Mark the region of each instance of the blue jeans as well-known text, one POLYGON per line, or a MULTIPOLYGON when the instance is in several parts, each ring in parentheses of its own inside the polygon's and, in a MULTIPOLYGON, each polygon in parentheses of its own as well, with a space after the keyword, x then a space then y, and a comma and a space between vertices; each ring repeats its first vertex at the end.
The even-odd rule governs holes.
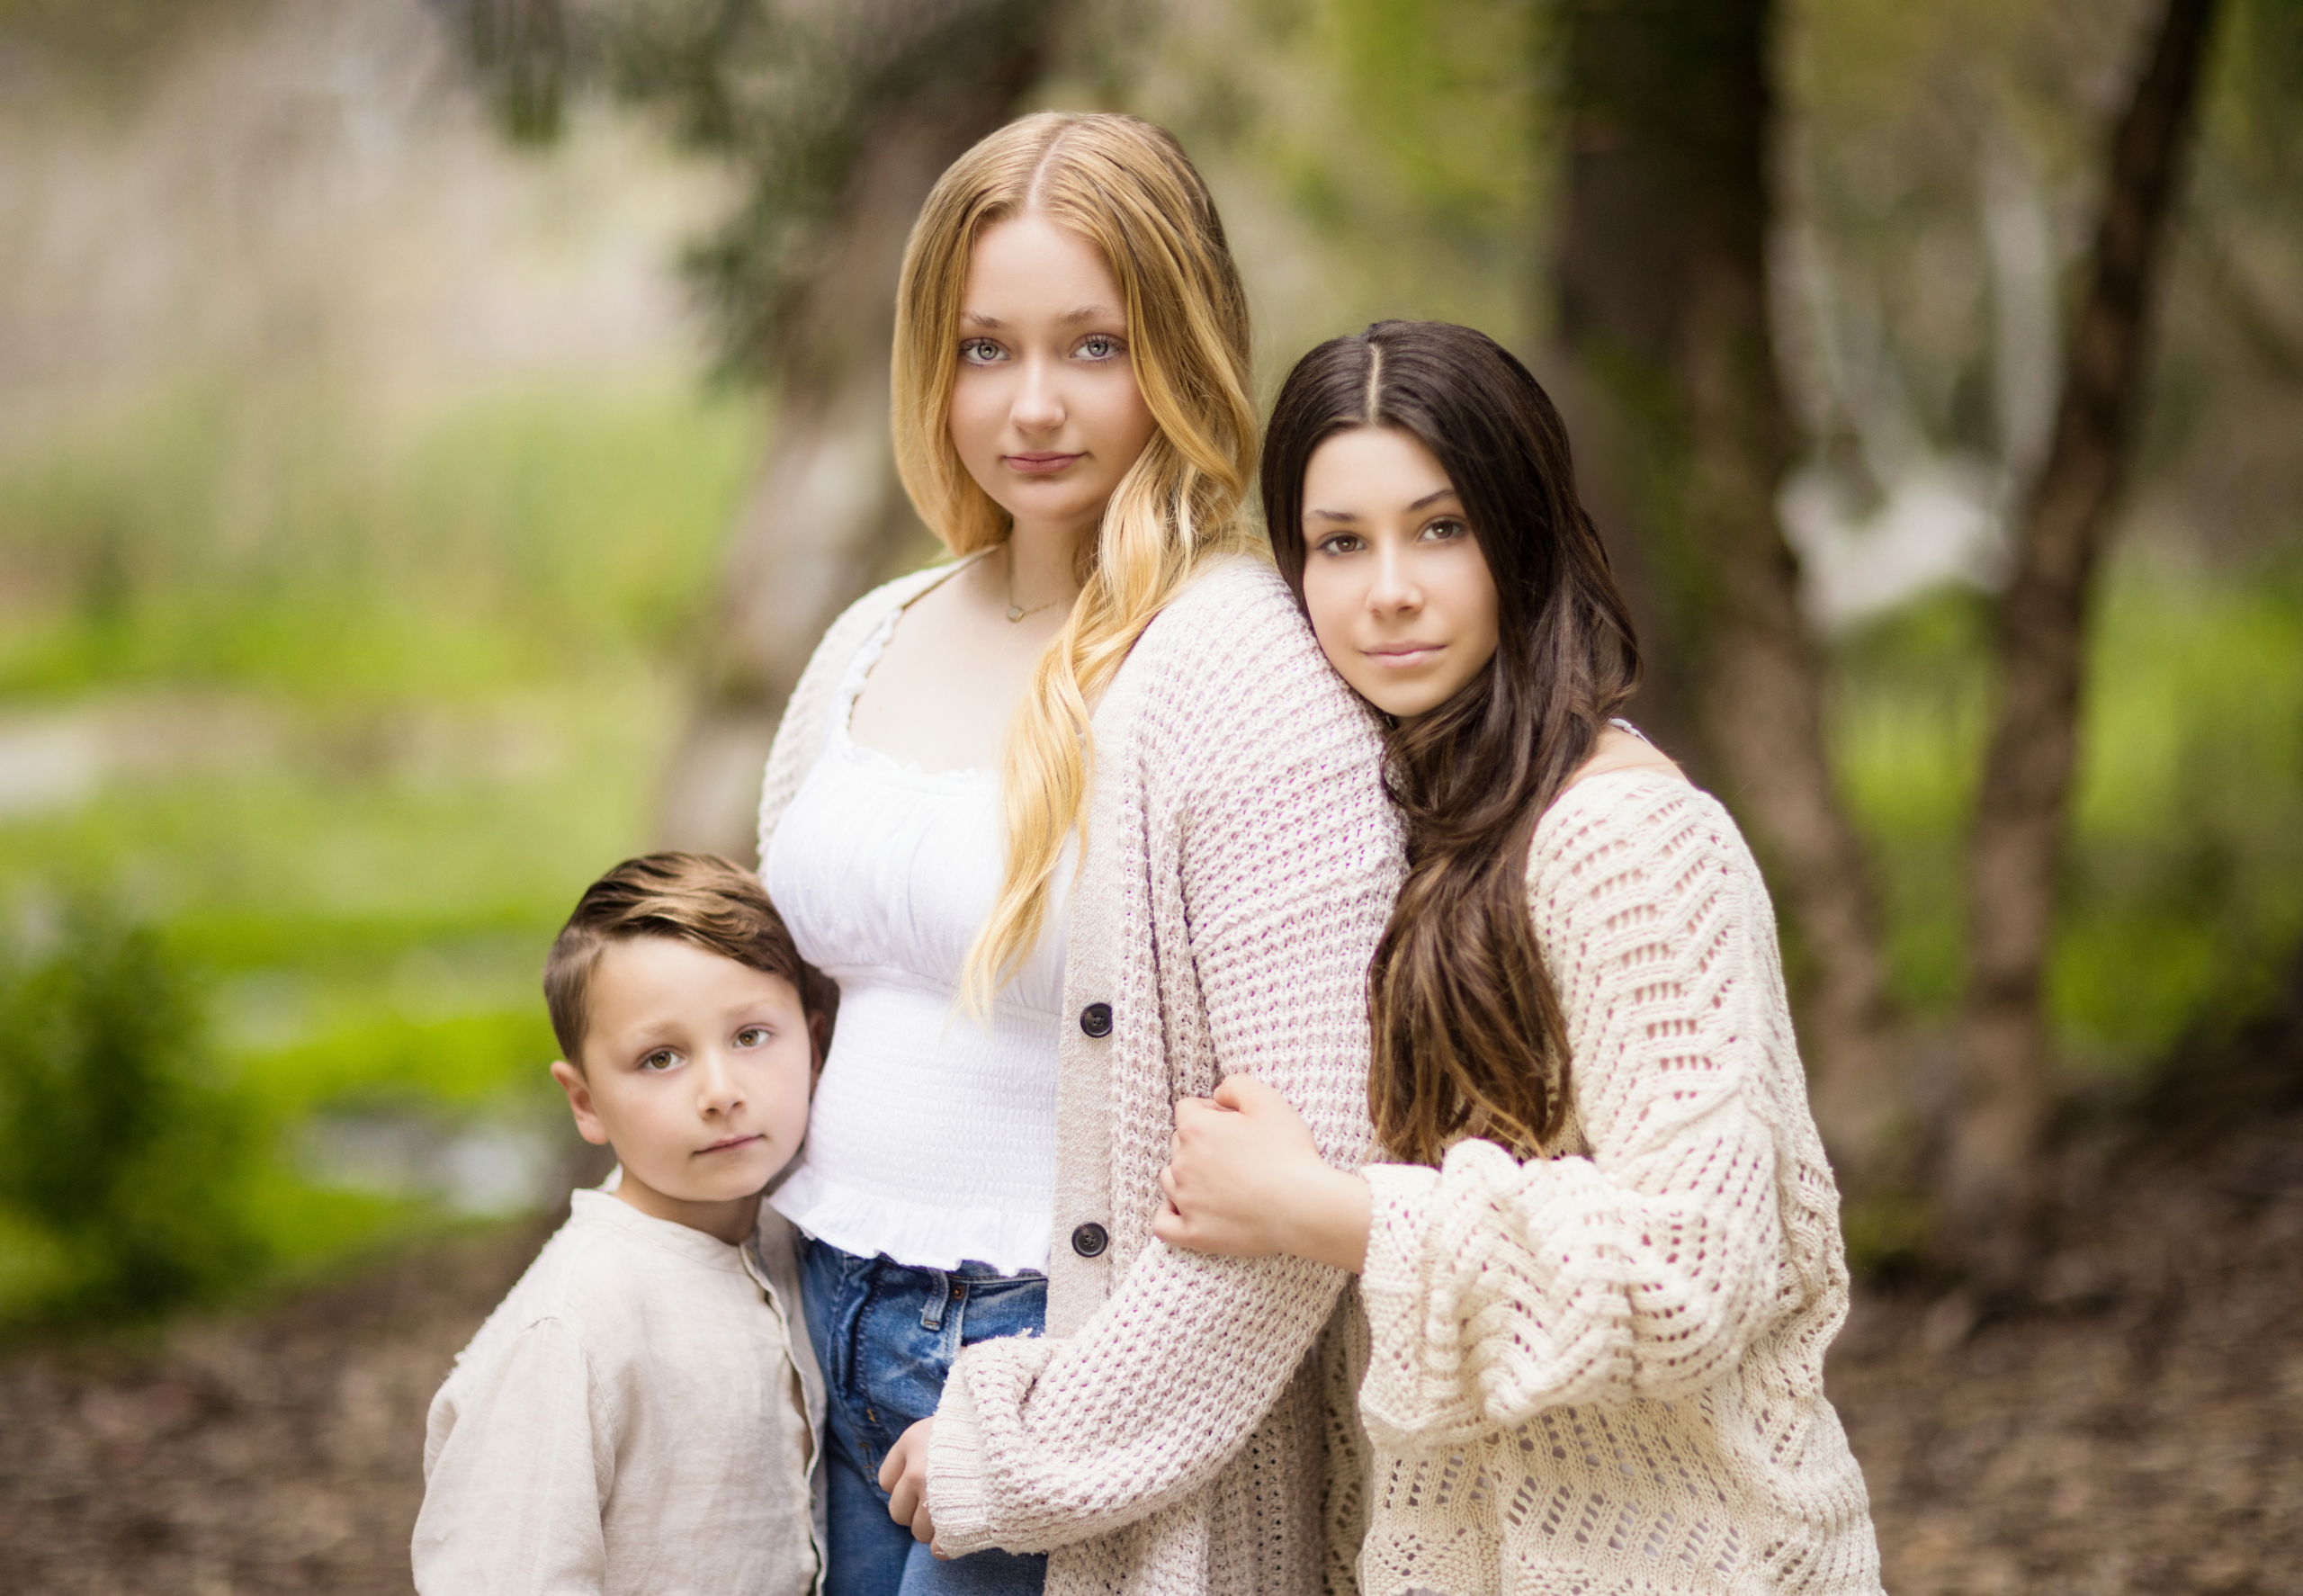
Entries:
POLYGON ((827 1448, 821 1475, 829 1525, 824 1596, 1040 1596, 1047 1557, 989 1550, 950 1560, 937 1560, 889 1514, 889 1494, 878 1486, 878 1470, 895 1441, 912 1422, 933 1415, 953 1362, 962 1348, 990 1339, 1040 1331, 1045 1324, 1046 1278, 1041 1275, 1003 1277, 974 1261, 952 1271, 911 1268, 882 1257, 862 1258, 809 1237, 802 1237, 802 1260, 803 1317, 829 1394, 827 1448))

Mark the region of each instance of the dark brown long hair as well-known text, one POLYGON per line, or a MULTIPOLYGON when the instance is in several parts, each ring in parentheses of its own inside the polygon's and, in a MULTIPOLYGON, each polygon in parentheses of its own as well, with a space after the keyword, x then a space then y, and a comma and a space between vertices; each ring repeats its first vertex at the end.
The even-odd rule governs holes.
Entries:
POLYGON ((1632 624, 1600 538, 1577 497, 1568 437, 1553 403, 1522 363, 1485 335, 1447 323, 1387 321, 1315 347, 1293 370, 1278 398, 1262 455, 1261 496, 1278 567, 1302 603, 1306 547, 1302 523, 1304 475, 1314 451, 1331 435, 1363 426, 1395 428, 1417 437, 1441 464, 1464 508, 1499 595, 1499 647, 1488 668, 1442 705, 1389 731, 1387 786, 1405 821, 1410 871, 1368 973, 1373 1052, 1368 1094, 1376 1134, 1393 1157, 1433 1165, 1459 1137, 1475 1134, 1532 1157, 1560 1127, 1569 1099, 1569 1057, 1561 1008, 1530 927, 1524 873, 1535 825, 1636 684, 1639 660, 1632 624))

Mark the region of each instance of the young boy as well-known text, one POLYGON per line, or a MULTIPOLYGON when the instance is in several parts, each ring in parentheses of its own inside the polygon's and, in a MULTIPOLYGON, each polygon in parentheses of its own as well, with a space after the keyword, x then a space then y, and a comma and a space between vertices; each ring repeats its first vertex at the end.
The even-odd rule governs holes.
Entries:
POLYGON ((818 1585, 824 1543, 822 1503, 811 1489, 823 1419, 823 1387, 799 1312, 796 1254, 786 1222, 761 1206, 761 1192, 799 1151, 827 1023, 821 979, 807 969, 757 878, 715 857, 661 853, 618 865, 586 892, 550 953, 543 982, 561 1059, 551 1066, 586 1140, 613 1146, 622 1167, 613 1190, 575 1192, 569 1217, 465 1349, 429 1411, 425 1499, 412 1543, 416 1586, 428 1596, 706 1592, 734 1596, 804 1596, 818 1585))

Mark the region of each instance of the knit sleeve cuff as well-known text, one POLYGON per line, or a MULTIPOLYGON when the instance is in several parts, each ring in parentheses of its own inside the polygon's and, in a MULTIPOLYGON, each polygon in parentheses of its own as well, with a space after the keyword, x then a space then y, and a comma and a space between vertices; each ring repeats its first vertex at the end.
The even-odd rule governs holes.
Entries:
POLYGON ((1418 1307, 1424 1267, 1424 1235, 1441 1172, 1422 1164, 1369 1164, 1359 1170, 1371 1191, 1369 1231, 1361 1283, 1372 1336, 1378 1345, 1402 1333, 1412 1336, 1420 1332, 1421 1315, 1418 1307))
POLYGON ((927 1498, 937 1548, 951 1556, 963 1556, 991 1547, 991 1504, 984 1476, 983 1438, 972 1394, 956 1367, 945 1387, 937 1408, 928 1451, 927 1498))

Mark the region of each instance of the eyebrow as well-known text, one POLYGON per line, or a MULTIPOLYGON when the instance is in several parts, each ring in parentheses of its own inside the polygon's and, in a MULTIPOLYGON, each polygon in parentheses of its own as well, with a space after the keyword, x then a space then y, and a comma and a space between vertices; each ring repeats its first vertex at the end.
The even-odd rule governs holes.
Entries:
MULTIPOLYGON (((1355 523, 1360 518, 1349 512, 1313 508, 1304 512, 1307 519, 1319 519, 1341 523, 1355 523)), ((1452 487, 1444 487, 1421 498, 1406 507, 1406 512, 1412 513, 1423 509, 1444 498, 1456 496, 1452 487)))
MULTIPOLYGON (((1074 325, 1102 319, 1125 320, 1124 314, 1107 306, 1089 304, 1075 309, 1056 318, 1060 325, 1074 325)), ((1003 329, 1008 325, 999 318, 981 311, 963 309, 959 316, 960 323, 987 329, 1003 329)))

